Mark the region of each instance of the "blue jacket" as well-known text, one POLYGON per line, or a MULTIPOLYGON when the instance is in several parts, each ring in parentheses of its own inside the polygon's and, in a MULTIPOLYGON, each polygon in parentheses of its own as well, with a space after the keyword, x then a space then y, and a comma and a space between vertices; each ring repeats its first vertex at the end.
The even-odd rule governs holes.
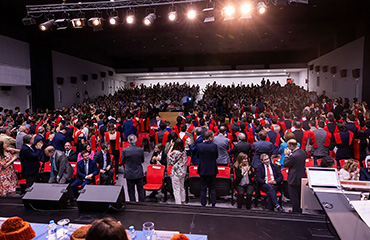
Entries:
POLYGON ((260 159, 260 155, 264 153, 271 157, 273 149, 273 144, 267 141, 260 141, 262 140, 258 141, 253 144, 252 151, 254 151, 254 155, 252 161, 252 167, 254 168, 258 168, 262 163, 260 159))
POLYGON ((53 147, 57 150, 64 151, 64 147, 66 140, 65 135, 63 133, 59 132, 57 133, 56 133, 52 141, 52 143, 53 147))
POLYGON ((197 158, 198 145, 202 143, 203 143, 204 139, 202 136, 198 137, 194 143, 195 144, 189 145, 189 148, 191 151, 192 156, 191 161, 193 165, 198 165, 199 161, 198 156, 197 158))
POLYGON ((84 180, 87 175, 91 174, 95 175, 94 176, 98 174, 98 170, 96 162, 93 160, 89 159, 88 163, 89 165, 88 169, 88 173, 85 172, 84 161, 84 160, 77 162, 77 177, 82 180, 84 180))
POLYGON ((122 126, 123 126, 124 136, 125 140, 127 140, 127 137, 132 134, 137 135, 136 132, 137 134, 137 129, 138 128, 134 127, 134 121, 130 120, 128 120, 124 122, 122 126))

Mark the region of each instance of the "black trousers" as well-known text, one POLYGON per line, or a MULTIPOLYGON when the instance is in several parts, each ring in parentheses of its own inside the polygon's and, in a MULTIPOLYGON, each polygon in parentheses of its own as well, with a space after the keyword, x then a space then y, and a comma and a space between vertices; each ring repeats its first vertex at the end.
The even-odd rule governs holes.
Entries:
POLYGON ((290 199, 293 207, 293 212, 298 213, 302 213, 302 209, 300 208, 301 192, 301 185, 291 185, 289 184, 288 186, 290 199))
POLYGON ((26 183, 26 188, 27 188, 31 187, 36 180, 37 180, 38 176, 38 174, 35 174, 31 175, 25 175, 26 183))
POLYGON ((119 150, 112 149, 113 160, 114 162, 115 169, 116 175, 118 175, 119 161, 119 154, 120 156, 119 150))
POLYGON ((135 194, 135 185, 136 185, 138 193, 139 198, 139 202, 141 202, 145 201, 145 196, 143 186, 143 178, 138 178, 140 179, 125 179, 127 180, 127 184, 129 197, 131 202, 135 202, 136 201, 135 194))
POLYGON ((242 206, 244 199, 244 194, 246 194, 246 208, 249 209, 251 208, 251 201, 254 189, 253 185, 249 184, 246 186, 237 186, 236 190, 237 190, 238 195, 237 196, 237 206, 240 210, 242 207, 242 206))
POLYGON ((278 206, 278 200, 276 194, 278 190, 278 187, 275 185, 268 184, 264 184, 261 186, 261 190, 267 194, 267 206, 268 210, 273 211, 271 210, 275 209, 273 208, 278 206))
POLYGON ((112 169, 109 169, 111 170, 104 172, 106 173, 100 173, 101 185, 109 185, 113 184, 113 175, 114 173, 112 169))
POLYGON ((201 190, 200 194, 201 198, 201 205, 204 206, 206 205, 207 199, 206 194, 207 196, 207 188, 209 189, 210 193, 212 206, 215 206, 216 202, 216 188, 215 190, 216 175, 202 175, 204 176, 200 176, 201 180, 201 190))

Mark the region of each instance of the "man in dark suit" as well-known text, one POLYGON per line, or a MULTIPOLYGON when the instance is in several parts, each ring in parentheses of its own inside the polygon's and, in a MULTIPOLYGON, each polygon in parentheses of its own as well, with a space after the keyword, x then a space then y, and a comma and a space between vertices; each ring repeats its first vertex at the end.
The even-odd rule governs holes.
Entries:
POLYGON ((256 169, 261 165, 262 165, 260 158, 260 157, 262 154, 266 154, 270 157, 271 157, 273 149, 273 144, 270 142, 266 141, 267 135, 267 133, 266 132, 262 130, 258 134, 260 140, 254 143, 252 149, 252 150, 255 153, 252 160, 252 167, 256 169))
POLYGON ((57 150, 62 151, 64 150, 64 146, 66 142, 66 140, 65 135, 67 131, 64 127, 60 129, 60 131, 56 133, 52 141, 52 146, 57 150))
POLYGON ((71 149, 71 144, 70 142, 66 142, 64 146, 64 150, 65 154, 70 162, 77 162, 77 152, 71 149))
POLYGON ((50 158, 51 169, 50 174, 49 183, 59 183, 64 184, 70 181, 71 181, 72 177, 74 171, 65 154, 61 151, 57 150, 52 146, 48 146, 45 150, 45 155, 50 158))
POLYGON ((197 165, 199 164, 199 160, 197 156, 198 146, 199 144, 203 143, 204 139, 204 137, 202 137, 202 130, 198 128, 195 130, 196 138, 196 139, 194 143, 190 145, 189 146, 192 157, 191 158, 191 162, 193 165, 197 165))
POLYGON ((78 186, 80 186, 80 184, 82 189, 85 185, 93 183, 94 179, 94 178, 98 173, 98 171, 97 166, 95 161, 89 158, 90 153, 85 150, 84 150, 80 152, 83 159, 77 163, 77 177, 70 186, 71 186, 72 189, 75 197, 77 198, 78 196, 78 186))
POLYGON ((299 144, 302 144, 302 141, 304 133, 301 129, 301 122, 299 121, 294 121, 292 131, 295 136, 296 139, 299 144))
POLYGON ((36 181, 39 171, 40 166, 39 161, 39 155, 41 154, 41 150, 43 143, 41 142, 37 143, 35 147, 34 142, 34 137, 31 135, 26 135, 23 139, 24 144, 23 145, 21 149, 19 154, 22 167, 22 175, 25 177, 26 181, 26 186, 27 188, 32 186, 32 184, 36 181))
POLYGON ((248 158, 252 157, 251 156, 251 144, 247 142, 246 141, 246 135, 243 133, 239 133, 237 137, 238 137, 238 142, 231 151, 231 155, 232 153, 234 156, 234 160, 233 162, 235 163, 239 154, 239 153, 243 152, 243 153, 247 154, 248 158))
POLYGON ((280 212, 284 211, 280 205, 279 205, 276 194, 279 188, 279 186, 283 179, 279 166, 271 163, 270 158, 267 154, 261 154, 260 158, 262 163, 257 169, 255 176, 255 180, 258 184, 260 188, 263 192, 267 193, 267 200, 268 210, 273 211, 275 207, 276 210, 280 212))
POLYGON ((101 146, 101 151, 97 152, 94 156, 94 161, 98 164, 98 168, 100 172, 101 185, 108 185, 113 183, 113 177, 114 173, 112 168, 111 167, 112 165, 111 160, 111 156, 109 152, 109 144, 107 143, 102 143, 101 146))
POLYGON ((291 202, 293 206, 293 212, 301 213, 302 209, 300 208, 301 190, 301 179, 306 177, 305 170, 305 161, 307 157, 306 152, 302 149, 298 148, 297 140, 292 139, 287 142, 289 149, 285 149, 285 164, 284 162, 285 167, 289 168, 288 177, 287 181, 288 183, 289 194, 291 202))
POLYGON ((143 185, 143 180, 144 174, 142 164, 144 161, 144 152, 142 148, 135 146, 137 139, 136 135, 130 134, 127 139, 131 146, 122 150, 122 161, 124 165, 125 163, 124 176, 127 181, 128 192, 130 201, 134 202, 136 201, 135 194, 135 185, 137 186, 139 201, 141 202, 145 200, 143 185))
POLYGON ((44 135, 45 135, 45 129, 44 127, 40 127, 36 130, 39 132, 35 135, 34 140, 34 144, 39 144, 37 143, 41 141, 43 143, 42 147, 42 151, 39 156, 39 160, 42 162, 45 162, 46 160, 46 156, 44 151, 47 146, 51 145, 51 142, 54 136, 54 134, 50 134, 48 139, 46 139, 44 135))
POLYGON ((218 173, 217 162, 218 154, 218 150, 217 145, 213 143, 214 136, 213 132, 207 131, 204 135, 205 141, 198 145, 197 154, 197 158, 199 159, 199 163, 197 172, 200 176, 201 180, 201 205, 204 206, 206 205, 206 195, 207 189, 208 187, 210 192, 211 196, 212 207, 215 207, 216 201, 216 192, 215 188, 216 176, 218 173))

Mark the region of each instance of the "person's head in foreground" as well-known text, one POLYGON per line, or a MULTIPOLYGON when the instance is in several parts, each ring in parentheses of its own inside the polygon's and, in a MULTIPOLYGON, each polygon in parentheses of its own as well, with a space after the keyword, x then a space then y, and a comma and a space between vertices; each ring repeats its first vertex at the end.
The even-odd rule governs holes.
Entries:
POLYGON ((94 220, 91 226, 86 235, 86 240, 131 240, 130 236, 129 235, 125 230, 121 223, 121 222, 109 217, 106 217, 106 218, 94 220))

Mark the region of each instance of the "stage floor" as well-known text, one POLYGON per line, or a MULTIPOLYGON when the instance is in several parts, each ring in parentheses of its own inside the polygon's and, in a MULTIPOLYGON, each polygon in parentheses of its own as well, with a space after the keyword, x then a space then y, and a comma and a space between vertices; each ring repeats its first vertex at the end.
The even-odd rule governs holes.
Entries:
POLYGON ((21 198, 0 198, 0 216, 5 217, 18 216, 27 221, 39 223, 48 223, 50 219, 58 220, 64 218, 69 218, 73 223, 86 224, 97 218, 102 218, 106 216, 111 216, 121 221, 125 228, 131 225, 135 225, 135 228, 140 229, 143 222, 150 221, 154 221, 156 229, 161 230, 170 230, 179 231, 183 233, 200 234, 208 235, 208 239, 212 240, 231 239, 229 240, 262 239, 288 239, 292 240, 301 239, 339 239, 331 233, 335 234, 332 226, 326 219, 325 215, 279 213, 264 211, 260 211, 204 207, 194 206, 182 206, 154 203, 127 203, 125 208, 118 212, 80 212, 75 203, 65 209, 52 211, 46 210, 40 211, 25 209, 22 202, 21 198))

